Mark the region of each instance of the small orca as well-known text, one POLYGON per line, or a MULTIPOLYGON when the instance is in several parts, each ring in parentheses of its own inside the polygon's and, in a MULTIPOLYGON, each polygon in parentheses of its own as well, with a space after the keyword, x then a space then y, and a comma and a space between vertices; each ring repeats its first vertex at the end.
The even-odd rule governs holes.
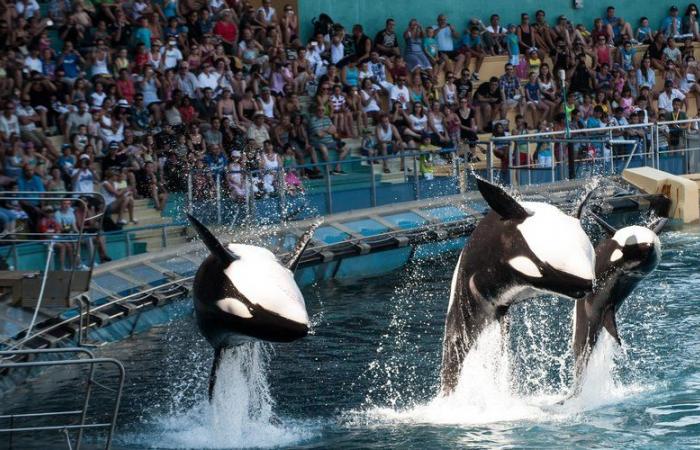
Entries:
POLYGON ((575 298, 582 298, 591 291, 595 275, 594 268, 595 257, 593 247, 578 219, 567 215, 553 205, 536 202, 519 202, 501 188, 477 177, 478 189, 492 210, 478 224, 461 252, 452 278, 449 304, 446 318, 441 371, 441 390, 444 396, 450 394, 456 386, 465 356, 487 324, 504 316, 512 304, 540 292, 548 292, 575 298))
POLYGON ((583 372, 600 333, 603 327, 620 344, 615 315, 624 301, 644 278, 657 267, 661 257, 661 247, 658 235, 669 220, 663 217, 648 227, 630 226, 617 230, 595 214, 591 213, 596 220, 604 229, 609 236, 598 244, 595 249, 595 265, 596 283, 594 289, 584 298, 576 301, 573 334, 573 353, 575 360, 575 385, 577 389, 583 372))
POLYGON ((283 265, 271 251, 257 246, 231 243, 225 246, 197 219, 188 214, 189 219, 211 254, 199 266, 193 285, 193 300, 196 319, 199 330, 214 349, 215 355, 210 377, 208 398, 212 398, 219 362, 224 349, 231 348, 251 340, 261 340, 273 342, 289 342, 305 337, 309 329, 309 320, 303 297, 294 279, 294 272, 305 249, 322 220, 315 221, 298 241, 283 265))

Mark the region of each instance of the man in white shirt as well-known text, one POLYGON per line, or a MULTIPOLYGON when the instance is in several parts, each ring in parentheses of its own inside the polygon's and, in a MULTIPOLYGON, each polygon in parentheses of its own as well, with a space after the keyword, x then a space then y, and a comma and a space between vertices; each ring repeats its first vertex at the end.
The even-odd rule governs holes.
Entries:
POLYGON ((437 40, 439 52, 448 54, 446 55, 452 58, 452 57, 456 56, 454 52, 454 39, 458 39, 459 35, 452 24, 448 23, 447 18, 444 14, 440 14, 437 18, 437 24, 432 27, 436 30, 435 39, 437 40))
POLYGON ((41 73, 43 69, 43 65, 40 56, 40 52, 38 48, 33 48, 28 56, 27 55, 24 61, 24 68, 30 73, 34 71, 41 73))
POLYGON ((198 79, 198 86, 200 90, 204 90, 205 88, 209 88, 216 92, 220 76, 214 69, 209 62, 203 64, 203 71, 199 74, 198 79))
POLYGON ((78 111, 72 112, 68 116, 66 123, 64 139, 69 142, 71 134, 75 133, 81 125, 85 125, 89 129, 93 122, 92 117, 88 109, 88 105, 86 101, 80 101, 78 108, 78 111))
POLYGON ((372 51, 370 55, 370 60, 368 63, 368 67, 370 71, 372 80, 374 84, 376 89, 382 88, 389 92, 391 91, 393 84, 388 81, 386 75, 386 67, 383 61, 380 57, 378 51, 372 51))
POLYGON ((399 102, 401 109, 407 109, 410 97, 409 91, 406 85, 405 86, 406 80, 402 77, 400 77, 393 86, 390 91, 390 99, 392 103, 392 107, 395 102, 399 102))
POLYGON ((27 20, 31 18, 41 10, 36 0, 22 0, 15 3, 17 14, 27 20))
POLYGON ((167 71, 167 69, 175 68, 179 62, 179 61, 183 60, 183 56, 181 52, 177 47, 177 43, 175 37, 170 37, 168 41, 167 45, 161 48, 161 55, 164 67, 167 71))
POLYGON ((664 90, 659 95, 658 99, 658 103, 659 115, 669 112, 673 110, 673 100, 677 98, 684 102, 687 110, 687 100, 685 95, 679 90, 673 87, 673 82, 667 79, 664 85, 664 90))
POLYGON ((15 108, 14 103, 10 100, 5 104, 5 108, 0 116, 0 139, 4 142, 8 142, 11 135, 20 135, 20 129, 18 117, 14 114, 15 108))
POLYGON ((199 87, 197 78, 189 69, 189 63, 186 61, 180 61, 178 68, 177 78, 178 82, 178 87, 183 93, 185 95, 190 98, 195 98, 199 96, 198 93, 199 87))
POLYGON ((272 7, 272 0, 262 0, 262 7, 258 8, 257 12, 262 12, 264 16, 264 19, 267 25, 276 25, 276 11, 274 7, 272 7))
POLYGON ((504 38, 507 31, 504 27, 500 26, 500 16, 494 13, 490 18, 490 25, 486 27, 486 31, 484 34, 484 40, 488 51, 493 55, 503 54, 505 51, 504 38))

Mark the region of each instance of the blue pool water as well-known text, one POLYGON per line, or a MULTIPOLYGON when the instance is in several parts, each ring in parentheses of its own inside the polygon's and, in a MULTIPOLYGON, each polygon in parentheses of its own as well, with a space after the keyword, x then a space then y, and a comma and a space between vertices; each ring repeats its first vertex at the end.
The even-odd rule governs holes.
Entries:
MULTIPOLYGON (((220 373, 216 400, 211 407, 204 398, 212 353, 189 316, 124 342, 102 348, 101 353, 124 360, 128 376, 115 449, 276 447, 325 448, 692 448, 700 444, 700 251, 700 235, 689 232, 670 232, 662 235, 663 256, 661 265, 624 304, 617 319, 624 346, 620 349, 607 337, 595 350, 582 393, 568 400, 572 363, 569 349, 573 302, 554 298, 542 298, 513 307, 509 333, 503 338, 498 327, 488 329, 468 357, 457 392, 448 399, 436 398, 444 319, 455 255, 416 264, 379 278, 313 285, 304 291, 313 323, 313 335, 292 344, 247 347, 227 356, 220 373)), ((57 402, 69 381, 53 382, 50 387, 31 386, 34 401, 57 402)))

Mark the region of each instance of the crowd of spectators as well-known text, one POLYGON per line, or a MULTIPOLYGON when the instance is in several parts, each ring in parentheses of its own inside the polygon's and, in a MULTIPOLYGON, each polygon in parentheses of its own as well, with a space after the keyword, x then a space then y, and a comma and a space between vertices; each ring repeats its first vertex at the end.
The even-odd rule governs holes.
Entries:
MULTIPOLYGON (((589 28, 560 16, 551 24, 543 11, 522 14, 520 23, 503 26, 497 13, 490 16, 486 25, 479 19, 438 14, 433 25, 413 19, 403 28, 392 19, 372 39, 361 24, 339 24, 323 13, 316 21, 309 40, 301 41, 299 21, 291 4, 278 11, 266 0, 258 8, 246 0, 50 0, 43 8, 34 0, 0 3, 0 128, 3 188, 19 190, 101 192, 116 226, 138 222, 133 213, 135 199, 148 198, 162 211, 170 193, 187 191, 189 174, 195 200, 211 198, 217 181, 232 198, 275 195, 282 189, 293 195, 304 190, 303 179, 345 175, 341 162, 350 154, 345 139, 363 137, 363 152, 387 174, 392 169, 381 156, 421 148, 457 148, 467 161, 480 159, 474 147, 480 133, 503 135, 564 127, 594 127, 687 117, 688 98, 699 94, 699 68, 693 54, 693 42, 700 39, 696 6, 690 3, 682 17, 674 6, 656 30, 646 18, 634 18, 636 24, 618 16, 612 5, 589 28), (487 57, 508 56, 501 75, 482 80, 479 73, 487 57), (569 96, 563 100, 559 72, 565 74, 569 96)), ((6 233, 27 212, 7 203, 0 210, 0 221, 6 233)), ((545 147, 536 157, 539 164, 552 164, 552 156, 545 147)))

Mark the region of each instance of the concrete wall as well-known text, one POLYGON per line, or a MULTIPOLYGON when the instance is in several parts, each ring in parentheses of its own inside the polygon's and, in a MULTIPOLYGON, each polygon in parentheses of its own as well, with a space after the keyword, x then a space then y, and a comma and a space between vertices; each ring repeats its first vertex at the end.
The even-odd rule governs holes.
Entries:
POLYGON ((573 9, 573 1, 551 0, 528 0, 510 1, 498 0, 485 2, 458 0, 444 0, 437 2, 426 0, 298 0, 300 23, 303 37, 307 38, 312 30, 311 19, 324 12, 330 15, 334 21, 342 23, 348 30, 355 23, 363 24, 366 33, 373 38, 375 33, 383 28, 386 18, 391 17, 397 21, 397 33, 402 34, 411 18, 416 18, 424 26, 435 25, 438 13, 446 13, 449 17, 449 21, 461 32, 470 18, 479 17, 487 25, 489 16, 493 13, 499 13, 503 27, 511 22, 518 25, 522 11, 529 13, 533 22, 535 10, 544 9, 551 25, 558 15, 564 14, 574 23, 584 23, 590 30, 594 18, 604 16, 607 6, 615 6, 617 15, 630 22, 636 31, 639 17, 648 16, 653 28, 658 28, 662 19, 666 16, 670 6, 675 5, 679 8, 682 16, 688 3, 666 0, 647 2, 636 0, 583 0, 584 7, 580 9, 573 9))

